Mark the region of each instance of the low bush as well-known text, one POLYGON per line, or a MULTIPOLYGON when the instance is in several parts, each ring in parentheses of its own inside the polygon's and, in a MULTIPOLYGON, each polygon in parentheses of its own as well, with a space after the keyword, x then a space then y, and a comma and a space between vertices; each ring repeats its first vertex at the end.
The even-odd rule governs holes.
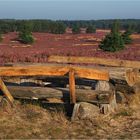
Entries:
POLYGON ((34 41, 34 39, 31 33, 26 33, 23 32, 19 33, 19 39, 22 43, 27 44, 32 44, 34 41))

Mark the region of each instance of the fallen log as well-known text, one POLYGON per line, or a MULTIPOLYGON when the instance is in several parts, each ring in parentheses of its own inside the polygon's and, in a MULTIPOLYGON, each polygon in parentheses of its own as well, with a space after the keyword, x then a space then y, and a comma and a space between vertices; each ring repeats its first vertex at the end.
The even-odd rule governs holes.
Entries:
MULTIPOLYGON (((65 101, 69 101, 70 96, 68 88, 56 88, 40 87, 30 87, 12 86, 8 86, 8 88, 11 94, 14 98, 27 99, 43 99, 52 98, 63 99, 65 101)), ((100 91, 90 90, 76 89, 76 101, 79 102, 85 102, 108 103, 110 102, 111 96, 114 94, 110 91, 104 91, 106 92, 100 91)))

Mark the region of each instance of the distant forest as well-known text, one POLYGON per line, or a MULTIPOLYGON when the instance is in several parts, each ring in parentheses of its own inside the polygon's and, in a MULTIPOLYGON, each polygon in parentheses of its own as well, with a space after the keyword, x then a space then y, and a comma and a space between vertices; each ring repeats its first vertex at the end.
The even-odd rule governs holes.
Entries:
MULTIPOLYGON (((70 27, 71 28, 76 25, 77 26, 78 26, 81 28, 86 28, 93 25, 98 29, 110 29, 114 21, 115 20, 79 20, 75 21, 63 20, 56 21, 48 20, 23 20, 5 19, 0 19, 0 33, 4 33, 16 31, 20 31, 26 26, 24 25, 28 25, 29 30, 33 32, 48 32, 57 34, 61 34, 65 32, 66 27, 70 27)), ((120 24, 120 28, 125 30, 129 28, 131 25, 131 31, 132 29, 134 33, 135 32, 140 33, 140 19, 122 19, 118 20, 120 24)))

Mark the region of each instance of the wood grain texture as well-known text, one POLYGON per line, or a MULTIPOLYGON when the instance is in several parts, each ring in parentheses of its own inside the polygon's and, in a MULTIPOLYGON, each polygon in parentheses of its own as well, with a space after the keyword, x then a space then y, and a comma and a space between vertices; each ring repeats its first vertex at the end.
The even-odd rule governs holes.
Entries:
POLYGON ((0 67, 0 76, 2 77, 7 76, 5 77, 12 76, 62 76, 67 75, 71 68, 72 69, 74 70, 77 77, 90 79, 101 80, 109 80, 109 76, 108 71, 103 70, 99 70, 95 68, 90 68, 74 66, 70 66, 66 65, 62 66, 63 65, 57 65, 53 64, 55 65, 37 66, 38 65, 32 66, 18 66, 4 67, 0 67))
POLYGON ((10 103, 12 105, 13 105, 14 99, 9 91, 4 83, 0 77, 0 88, 3 93, 7 99, 10 103))
MULTIPOLYGON (((69 101, 70 96, 70 92, 68 88, 59 88, 41 87, 33 87, 15 86, 8 86, 8 89, 14 98, 25 99, 47 99, 52 98, 61 99, 65 101, 65 100, 69 101)), ((97 91, 95 90, 75 89, 76 97, 76 101, 79 102, 95 102, 108 103, 110 102, 109 98, 113 95, 111 91, 97 91)))
MULTIPOLYGON (((103 72, 109 72, 109 78, 111 79, 126 80, 129 85, 133 85, 138 82, 140 81, 140 72, 138 68, 133 68, 121 67, 105 66, 97 66, 89 65, 85 67, 81 66, 78 66, 77 69, 82 69, 83 72, 85 68, 89 70, 88 71, 88 73, 91 68, 92 70, 91 72, 93 75, 92 71, 95 70, 99 70, 103 72)), ((12 63, 8 64, 5 64, 5 66, 9 66, 13 67, 18 66, 54 66, 52 65, 59 66, 75 67, 77 66, 66 64, 58 64, 54 63, 56 64, 44 63, 46 64, 42 63, 12 63)), ((83 76, 84 74, 83 78, 87 73, 87 72, 83 73, 82 71, 83 76)), ((101 73, 99 76, 98 74, 98 78, 102 76, 101 73)), ((81 77, 82 79, 82 74, 81 77)))
POLYGON ((75 88, 75 71, 72 69, 70 69, 69 74, 69 87, 71 100, 71 103, 75 104, 76 103, 76 99, 75 88))

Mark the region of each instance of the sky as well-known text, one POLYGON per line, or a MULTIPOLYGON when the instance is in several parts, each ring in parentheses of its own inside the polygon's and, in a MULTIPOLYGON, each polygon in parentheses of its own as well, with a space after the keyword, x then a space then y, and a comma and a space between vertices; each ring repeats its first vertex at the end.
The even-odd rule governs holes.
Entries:
POLYGON ((107 19, 140 19, 140 0, 0 0, 0 19, 42 19, 63 20, 88 20, 107 19))

